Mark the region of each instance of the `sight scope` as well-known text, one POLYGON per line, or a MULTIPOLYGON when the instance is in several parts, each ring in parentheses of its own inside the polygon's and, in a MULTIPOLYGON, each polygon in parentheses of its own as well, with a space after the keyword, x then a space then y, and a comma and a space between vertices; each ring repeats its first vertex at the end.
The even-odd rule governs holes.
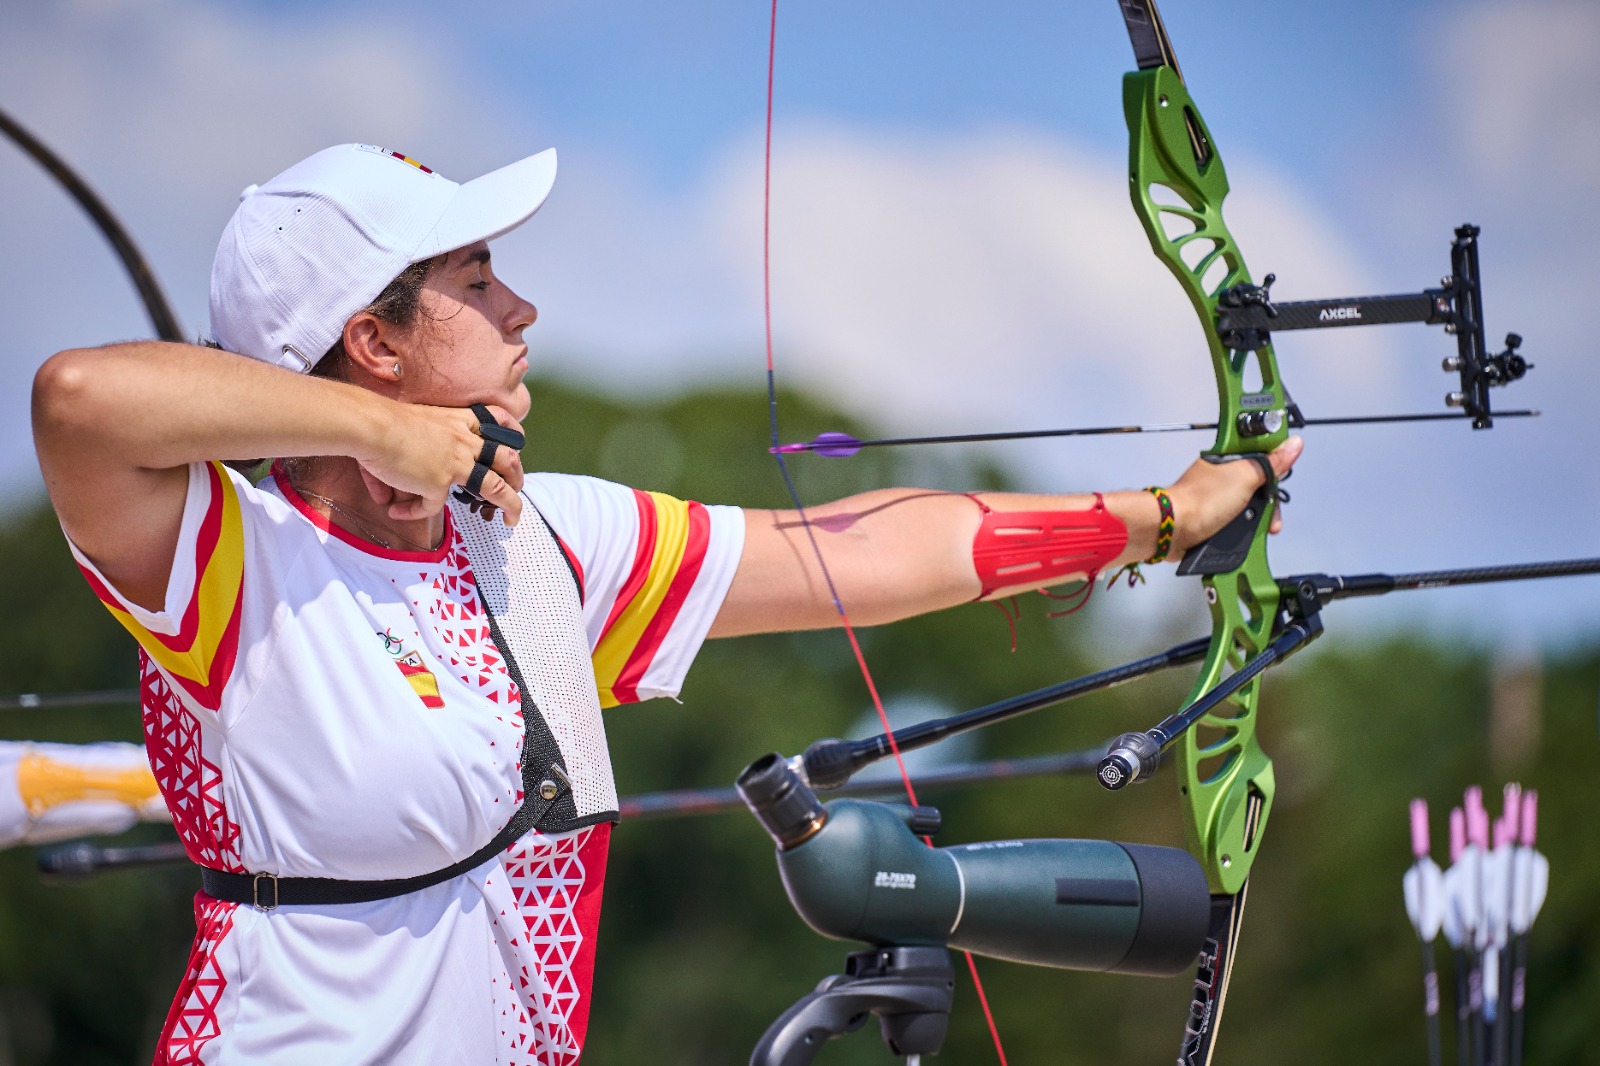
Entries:
POLYGON ((749 808, 776 841, 779 871, 792 904, 808 925, 824 936, 884 947, 945 946, 1032 965, 1159 976, 1176 975, 1194 964, 1209 927, 1209 890, 1199 863, 1186 850, 1094 840, 1003 840, 936 848, 925 845, 915 833, 937 830, 937 814, 931 809, 844 799, 823 805, 783 758, 774 752, 749 765, 735 783, 749 808))

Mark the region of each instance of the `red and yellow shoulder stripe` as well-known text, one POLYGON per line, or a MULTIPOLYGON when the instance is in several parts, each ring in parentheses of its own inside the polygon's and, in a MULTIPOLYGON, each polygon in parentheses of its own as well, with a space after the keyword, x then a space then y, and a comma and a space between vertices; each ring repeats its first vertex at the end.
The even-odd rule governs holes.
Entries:
POLYGON ((233 481, 219 463, 206 463, 204 470, 210 493, 192 546, 194 583, 175 634, 153 632, 131 614, 93 572, 80 566, 91 587, 114 617, 130 632, 163 673, 201 705, 213 709, 220 708, 221 692, 235 664, 238 646, 243 569, 244 541, 239 499, 233 481))
POLYGON ((710 516, 702 505, 660 494, 634 491, 639 521, 639 535, 632 567, 612 607, 593 657, 601 706, 638 701, 638 688, 701 571, 710 537, 710 516))

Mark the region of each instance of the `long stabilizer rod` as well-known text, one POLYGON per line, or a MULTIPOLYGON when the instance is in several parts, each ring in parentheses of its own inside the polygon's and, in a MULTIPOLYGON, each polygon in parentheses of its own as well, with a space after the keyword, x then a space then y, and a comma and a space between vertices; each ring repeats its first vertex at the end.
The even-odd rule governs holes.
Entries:
POLYGON ((1260 674, 1321 634, 1320 608, 1330 600, 1347 597, 1380 595, 1392 592, 1600 573, 1600 557, 1542 563, 1503 565, 1397 574, 1376 573, 1344 576, 1320 574, 1301 575, 1280 580, 1282 612, 1273 641, 1241 667, 1173 715, 1145 732, 1125 733, 1115 739, 1096 772, 1103 787, 1115 791, 1154 775, 1163 752, 1192 726, 1260 674))
POLYGON ((1556 577, 1577 576, 1600 573, 1600 557, 1542 563, 1515 564, 1396 574, 1374 573, 1342 576, 1321 574, 1300 575, 1282 580, 1279 585, 1286 595, 1294 595, 1307 583, 1321 602, 1348 597, 1381 595, 1389 592, 1556 577))

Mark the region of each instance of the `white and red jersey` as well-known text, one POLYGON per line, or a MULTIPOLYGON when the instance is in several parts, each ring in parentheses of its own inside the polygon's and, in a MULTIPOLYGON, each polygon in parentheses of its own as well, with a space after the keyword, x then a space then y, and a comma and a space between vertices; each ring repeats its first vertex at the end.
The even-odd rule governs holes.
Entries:
MULTIPOLYGON (((94 591, 141 645, 144 722, 150 764, 192 859, 228 871, 375 881, 428 873, 470 856, 497 833, 521 802, 521 696, 492 641, 459 524, 477 519, 447 514, 444 541, 433 551, 391 551, 334 527, 304 503, 281 472, 254 487, 219 463, 194 464, 164 610, 151 612, 127 601, 73 548, 94 591)), ((371 903, 257 909, 196 895, 197 938, 156 1054, 157 1063, 325 1062, 571 1064, 582 1049, 610 822, 601 821, 557 836, 533 831, 473 872, 415 893, 371 903)), ((597 708, 677 692, 732 580, 743 544, 743 514, 577 476, 530 475, 525 495, 544 517, 571 565, 536 578, 582 584, 568 635, 592 663, 579 685, 514 653, 574 773, 574 796, 593 813, 613 794, 597 708), (595 709, 594 722, 562 722, 565 704, 537 698, 564 685, 595 709)), ((527 510, 520 531, 543 527, 527 510)))

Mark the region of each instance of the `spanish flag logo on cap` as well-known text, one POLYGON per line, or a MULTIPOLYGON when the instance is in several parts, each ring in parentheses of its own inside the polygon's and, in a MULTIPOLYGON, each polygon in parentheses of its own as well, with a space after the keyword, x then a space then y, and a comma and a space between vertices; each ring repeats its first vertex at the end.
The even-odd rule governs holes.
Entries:
POLYGON ((417 168, 425 173, 432 174, 433 170, 416 160, 398 151, 391 151, 389 154, 394 158, 398 159, 405 163, 417 168))
POLYGON ((394 151, 380 146, 367 144, 357 144, 357 149, 393 158, 409 165, 427 174, 431 175, 435 173, 431 168, 399 151, 394 151))

